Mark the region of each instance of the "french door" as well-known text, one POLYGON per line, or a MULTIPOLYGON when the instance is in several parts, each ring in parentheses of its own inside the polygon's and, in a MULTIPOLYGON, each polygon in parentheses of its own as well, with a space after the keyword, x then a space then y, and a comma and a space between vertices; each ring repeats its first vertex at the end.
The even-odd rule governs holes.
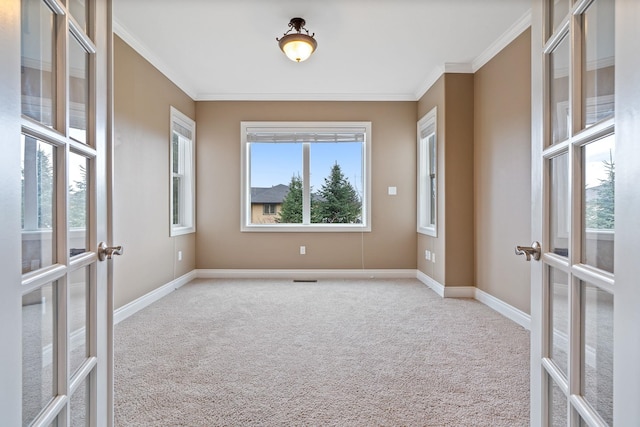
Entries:
POLYGON ((8 253, 0 262, 3 279, 0 298, 3 310, 3 340, 1 413, 2 425, 63 426, 108 425, 110 421, 110 346, 111 298, 107 277, 107 263, 100 262, 99 243, 107 240, 107 198, 108 76, 110 3, 106 0, 9 0, 2 3, 3 81, 0 91, 3 107, 2 111, 3 165, 2 171, 3 225, 0 238, 8 253))
POLYGON ((638 55, 627 35, 637 23, 624 15, 639 16, 636 2, 622 0, 534 0, 532 18, 532 157, 532 239, 541 241, 541 259, 532 265, 531 394, 531 426, 598 426, 637 425, 638 419, 626 402, 635 395, 635 407, 639 402, 637 369, 627 362, 639 358, 638 334, 631 336, 620 334, 635 320, 640 288, 632 289, 638 278, 630 282, 631 272, 638 273, 637 258, 629 253, 630 243, 640 238, 640 231, 630 218, 629 211, 637 198, 637 177, 632 176, 640 167, 636 134, 628 129, 640 118, 621 113, 637 110, 638 101, 620 94, 639 85, 630 78, 619 79, 629 68, 626 58, 638 55), (625 71, 617 69, 622 62, 625 71))

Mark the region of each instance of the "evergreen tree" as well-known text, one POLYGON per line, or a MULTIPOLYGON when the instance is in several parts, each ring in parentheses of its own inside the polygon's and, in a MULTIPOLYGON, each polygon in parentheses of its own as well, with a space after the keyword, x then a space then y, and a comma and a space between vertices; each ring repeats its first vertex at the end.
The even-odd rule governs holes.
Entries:
POLYGON ((74 185, 69 186, 69 217, 68 219, 70 228, 85 228, 87 225, 87 220, 86 216, 87 210, 87 200, 86 191, 87 177, 85 168, 81 166, 80 169, 81 180, 74 180, 74 185))
POLYGON ((332 167, 329 176, 325 178, 325 182, 319 191, 316 199, 312 201, 313 208, 311 214, 313 223, 357 223, 361 221, 361 201, 356 191, 349 181, 345 178, 340 166, 336 162, 332 167))
POLYGON ((37 198, 38 202, 37 207, 38 212, 37 217, 38 222, 37 227, 40 229, 51 229, 53 226, 53 221, 54 193, 53 172, 52 159, 50 159, 49 154, 38 147, 36 157, 36 162, 37 198))
POLYGON ((607 175, 606 179, 600 179, 600 185, 593 190, 595 193, 593 200, 586 200, 586 228, 599 229, 614 229, 615 197, 615 167, 612 157, 609 161, 603 162, 607 175))
POLYGON ((289 187, 289 191, 283 200, 282 207, 279 213, 279 217, 275 221, 279 223, 302 223, 302 206, 303 196, 302 181, 300 176, 293 175, 289 187))

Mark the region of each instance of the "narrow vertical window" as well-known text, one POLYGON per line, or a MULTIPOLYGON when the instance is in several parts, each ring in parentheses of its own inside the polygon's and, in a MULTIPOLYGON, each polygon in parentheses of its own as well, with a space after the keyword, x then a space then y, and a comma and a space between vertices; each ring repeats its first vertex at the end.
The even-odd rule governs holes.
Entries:
POLYGON ((171 178, 170 189, 170 235, 173 236, 195 232, 195 169, 194 165, 195 131, 195 122, 171 106, 170 165, 171 169, 170 174, 171 178))
POLYGON ((434 108, 419 120, 417 128, 418 140, 418 199, 417 204, 418 208, 417 219, 418 217, 417 232, 435 237, 437 237, 437 163, 436 108, 434 108))

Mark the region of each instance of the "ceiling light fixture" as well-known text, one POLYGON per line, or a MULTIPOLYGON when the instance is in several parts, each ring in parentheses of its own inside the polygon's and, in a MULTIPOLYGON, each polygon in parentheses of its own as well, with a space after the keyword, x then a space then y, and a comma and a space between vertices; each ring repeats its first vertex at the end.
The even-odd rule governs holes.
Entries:
POLYGON ((306 23, 304 19, 297 17, 290 19, 289 25, 289 29, 280 39, 276 38, 279 44, 280 49, 285 53, 287 57, 293 61, 300 62, 308 59, 315 50, 317 46, 316 40, 314 39, 315 33, 309 35, 309 31, 305 27, 306 23), (301 30, 305 30, 306 34, 301 32, 301 30), (292 33, 295 28, 296 33, 292 33))

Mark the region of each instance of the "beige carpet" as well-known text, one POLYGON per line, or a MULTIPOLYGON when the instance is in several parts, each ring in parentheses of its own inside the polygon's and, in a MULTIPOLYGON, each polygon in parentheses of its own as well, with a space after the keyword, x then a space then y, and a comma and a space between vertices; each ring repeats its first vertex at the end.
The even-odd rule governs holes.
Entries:
POLYGON ((117 426, 517 426, 529 425, 529 335, 526 330, 474 300, 442 299, 418 280, 355 280, 294 283, 289 280, 196 280, 115 326, 115 409, 117 426))

